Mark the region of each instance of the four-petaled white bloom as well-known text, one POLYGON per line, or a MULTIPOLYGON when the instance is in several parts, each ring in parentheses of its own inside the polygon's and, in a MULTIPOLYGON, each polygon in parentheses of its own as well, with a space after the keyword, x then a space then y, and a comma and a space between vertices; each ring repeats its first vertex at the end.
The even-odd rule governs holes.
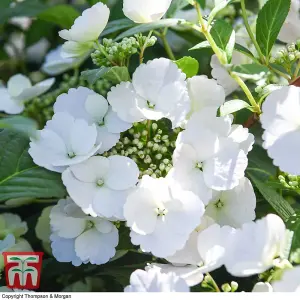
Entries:
POLYGON ((66 113, 59 112, 55 114, 51 120, 47 122, 45 128, 37 132, 37 137, 31 139, 29 153, 37 165, 41 166, 53 171, 61 172, 71 165, 77 164, 86 160, 97 152, 100 146, 101 145, 96 146, 97 131, 95 125, 89 125, 84 119, 77 119, 66 113))
POLYGON ((44 93, 49 90, 54 83, 55 79, 51 78, 43 81, 33 86, 30 81, 25 75, 18 74, 11 77, 8 82, 7 87, 0 87, 0 93, 1 97, 0 104, 0 111, 3 111, 8 114, 17 114, 21 113, 24 109, 24 103, 44 93))
POLYGON ((189 288, 186 282, 181 278, 177 276, 172 272, 166 274, 161 272, 159 268, 150 268, 146 271, 139 269, 133 272, 130 277, 130 285, 124 288, 124 292, 189 292, 189 288))
POLYGON ((115 255, 116 251, 115 248, 119 243, 118 231, 114 225, 108 220, 98 217, 94 218, 84 214, 80 208, 69 198, 60 200, 57 205, 52 208, 50 215, 50 221, 52 233, 50 237, 52 250, 54 257, 61 262, 72 262, 73 265, 77 266, 83 263, 100 264, 104 264, 115 255))
POLYGON ((269 156, 273 159, 274 165, 278 166, 283 171, 295 175, 300 175, 300 155, 299 157, 300 148, 300 88, 293 86, 287 86, 273 92, 268 96, 263 105, 261 119, 262 126, 265 130, 263 136, 264 143, 263 144, 264 148, 267 149, 269 156))
POLYGON ((286 230, 285 225, 281 218, 276 215, 270 214, 260 220, 244 224, 241 228, 236 230, 230 249, 229 248, 230 254, 227 258, 225 264, 228 272, 234 276, 244 277, 262 273, 272 267, 274 259, 281 255, 284 250, 286 242, 286 230))
POLYGON ((204 211, 204 205, 196 195, 189 191, 184 191, 170 184, 166 178, 154 179, 146 175, 141 180, 138 187, 127 198, 124 208, 124 215, 128 226, 132 229, 130 234, 132 243, 141 247, 142 251, 147 252, 152 252, 154 256, 165 257, 172 255, 178 250, 182 249, 188 239, 190 234, 199 224, 204 211))
POLYGON ((299 293, 300 291, 300 279, 299 281, 300 275, 300 266, 297 266, 292 269, 288 269, 283 272, 282 278, 278 281, 273 281, 272 285, 274 292, 295 292, 299 293))
POLYGON ((101 146, 97 153, 102 153, 111 149, 120 139, 120 133, 129 129, 132 125, 132 123, 125 122, 120 119, 115 112, 113 112, 107 101, 104 97, 85 87, 80 87, 76 89, 70 89, 67 94, 62 94, 58 97, 54 106, 54 112, 65 112, 77 119, 83 119, 90 125, 95 124, 97 131, 97 145, 101 145, 101 146))
POLYGON ((212 198, 206 208, 205 214, 215 220, 219 224, 223 226, 226 225, 231 226, 236 228, 240 227, 244 224, 254 220, 255 218, 256 197, 251 183, 248 179, 244 177, 239 181, 239 185, 234 188, 230 190, 222 191, 213 191, 212 198))
POLYGON ((187 114, 190 110, 190 102, 187 90, 187 85, 185 80, 186 76, 181 71, 173 61, 164 58, 160 58, 141 65, 134 71, 132 82, 124 82, 112 88, 107 97, 113 111, 115 111, 122 120, 128 122, 138 122, 146 119, 153 120, 158 120, 162 118, 169 118, 172 122, 173 128, 180 126, 183 122, 187 114))
POLYGON ((148 23, 160 20, 167 11, 172 1, 173 0, 142 0, 144 1, 138 0, 123 0, 123 11, 126 17, 137 23, 148 23))
POLYGON ((43 72, 49 75, 55 76, 60 74, 68 70, 78 66, 89 56, 85 55, 81 57, 73 58, 66 58, 62 57, 62 46, 59 46, 55 49, 50 51, 46 56, 45 61, 41 68, 43 72))
POLYGON ((222 117, 216 117, 216 107, 207 107, 196 113, 194 113, 186 125, 186 130, 180 133, 176 142, 176 148, 173 155, 173 160, 174 168, 169 176, 174 180, 181 184, 184 189, 190 190, 197 194, 206 205, 212 197, 212 188, 219 191, 232 189, 239 184, 239 180, 244 177, 244 172, 247 166, 247 153, 252 149, 252 145, 254 141, 253 135, 241 126, 231 126, 232 120, 230 116, 222 117))
POLYGON ((92 48, 95 41, 97 41, 100 35, 105 28, 108 22, 110 12, 108 6, 100 2, 83 11, 82 15, 75 20, 70 30, 61 30, 59 33, 60 37, 68 41, 63 45, 63 51, 62 53, 63 57, 79 57, 85 55, 92 48))
POLYGON ((279 40, 286 43, 292 43, 297 41, 300 37, 299 29, 300 25, 300 17, 299 13, 300 7, 300 1, 298 0, 292 0, 290 10, 285 22, 282 27, 278 37, 279 40))
POLYGON ((115 155, 108 158, 100 156, 95 156, 83 163, 71 166, 65 171, 63 172, 62 177, 63 182, 66 187, 69 194, 77 205, 81 207, 84 212, 93 216, 103 216, 109 218, 113 217, 122 220, 124 219, 123 214, 123 207, 127 196, 131 190, 137 183, 139 175, 139 170, 135 162, 131 159, 123 156, 115 155))

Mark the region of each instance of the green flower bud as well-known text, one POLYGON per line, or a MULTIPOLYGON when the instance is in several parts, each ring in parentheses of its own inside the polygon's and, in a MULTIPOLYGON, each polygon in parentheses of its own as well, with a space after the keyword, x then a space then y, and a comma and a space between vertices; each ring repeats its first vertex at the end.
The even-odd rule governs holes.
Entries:
POLYGON ((221 287, 222 291, 227 292, 231 292, 231 286, 227 283, 223 284, 221 287))

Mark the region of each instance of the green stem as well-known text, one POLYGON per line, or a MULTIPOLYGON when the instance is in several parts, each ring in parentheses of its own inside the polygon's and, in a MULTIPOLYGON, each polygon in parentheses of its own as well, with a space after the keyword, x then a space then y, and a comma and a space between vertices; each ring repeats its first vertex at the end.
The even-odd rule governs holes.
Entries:
POLYGON ((175 56, 170 46, 166 37, 167 32, 168 28, 164 28, 166 29, 160 34, 160 37, 162 41, 166 52, 168 56, 171 60, 176 60, 175 56))
POLYGON ((204 35, 209 43, 212 49, 218 58, 222 65, 227 64, 227 59, 225 54, 219 49, 210 33, 204 20, 202 15, 199 3, 195 2, 195 6, 198 16, 199 23, 201 26, 201 31, 204 35))
POLYGON ((150 39, 153 32, 153 31, 154 30, 150 31, 142 48, 141 49, 139 56, 139 63, 142 64, 143 62, 144 57, 144 53, 146 49, 149 39, 150 39))
POLYGON ((295 80, 298 76, 300 69, 300 60, 299 60, 297 65, 296 68, 296 69, 293 76, 293 80, 295 80))
POLYGON ((274 68, 270 65, 264 65, 266 66, 270 69, 269 70, 275 73, 276 73, 287 80, 290 81, 291 79, 288 75, 274 68))
POLYGON ((207 273, 207 274, 210 278, 212 284, 216 292, 221 292, 221 291, 219 287, 213 278, 210 273, 207 273))
POLYGON ((241 0, 241 2, 242 14, 246 29, 254 45, 262 63, 266 62, 265 61, 265 58, 258 44, 250 26, 248 20, 245 3, 245 0, 241 0))
POLYGON ((236 73, 232 72, 230 72, 231 77, 236 81, 243 90, 247 97, 250 103, 253 107, 254 108, 256 113, 260 114, 261 112, 260 107, 256 102, 256 101, 253 96, 251 92, 247 86, 244 82, 236 73))

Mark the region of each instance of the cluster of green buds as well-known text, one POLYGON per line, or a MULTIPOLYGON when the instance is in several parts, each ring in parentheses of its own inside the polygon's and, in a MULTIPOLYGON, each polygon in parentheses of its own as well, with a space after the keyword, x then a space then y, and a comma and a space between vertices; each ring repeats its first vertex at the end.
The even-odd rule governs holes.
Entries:
POLYGON ((278 178, 281 184, 285 187, 289 189, 299 189, 300 185, 300 176, 291 175, 286 173, 282 173, 282 174, 278 176, 278 178))
POLYGON ((300 41, 299 39, 296 43, 292 43, 287 45, 286 47, 281 49, 274 55, 270 58, 270 63, 274 63, 283 66, 285 69, 289 74, 292 72, 294 63, 298 61, 300 58, 300 41))
POLYGON ((98 66, 108 66, 106 67, 115 66, 128 66, 129 61, 132 55, 143 52, 147 48, 152 46, 156 43, 157 39, 155 36, 150 37, 146 37, 141 34, 137 34, 133 37, 125 37, 121 42, 115 42, 111 39, 104 38, 101 44, 95 44, 95 51, 91 55, 94 64, 98 66))
POLYGON ((168 120, 163 119, 156 122, 148 121, 133 124, 133 127, 121 135, 120 141, 109 151, 104 153, 103 156, 121 155, 126 156, 134 160, 138 165, 140 172, 140 176, 147 175, 151 176, 154 178, 165 177, 166 175, 172 167, 172 155, 174 151, 176 139, 180 130, 180 129, 171 130, 168 120))
POLYGON ((97 80, 95 84, 91 85, 85 80, 80 77, 76 74, 72 76, 64 73, 63 79, 59 86, 55 89, 39 97, 34 98, 34 99, 27 103, 23 115, 35 119, 42 128, 47 121, 53 117, 53 106, 58 96, 62 94, 67 92, 71 88, 76 88, 79 86, 87 87, 104 96, 105 98, 112 84, 106 79, 101 79, 97 80))

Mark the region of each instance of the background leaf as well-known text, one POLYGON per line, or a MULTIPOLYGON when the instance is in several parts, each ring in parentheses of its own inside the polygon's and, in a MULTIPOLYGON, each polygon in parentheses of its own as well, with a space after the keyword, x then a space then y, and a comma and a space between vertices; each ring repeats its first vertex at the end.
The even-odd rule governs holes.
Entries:
POLYGON ((14 117, 9 117, 1 119, 0 120, 0 128, 6 128, 13 129, 20 132, 24 133, 29 136, 33 134, 37 128, 37 124, 36 121, 33 120, 22 116, 12 116, 14 117))
POLYGON ((119 84, 117 83, 123 82, 130 81, 130 75, 127 67, 123 67, 116 66, 109 68, 109 69, 104 75, 103 73, 103 78, 104 78, 110 81, 114 84, 119 84))
POLYGON ((94 84, 96 81, 104 76, 104 74, 106 74, 109 69, 110 68, 104 67, 100 67, 102 68, 91 70, 89 70, 81 72, 81 76, 84 80, 88 81, 89 84, 94 84))
POLYGON ((186 56, 174 62, 177 64, 178 68, 182 70, 182 72, 186 74, 187 78, 193 77, 194 76, 198 74, 199 68, 199 64, 197 60, 191 57, 187 56, 186 56))
POLYGON ((259 12, 256 27, 256 38, 260 48, 263 54, 267 57, 270 53, 275 42, 277 38, 281 28, 289 12, 290 7, 291 3, 291 0, 268 0, 268 1, 259 12))
POLYGON ((32 199, 39 198, 63 198, 66 194, 65 188, 62 183, 61 178, 61 174, 57 173, 51 172, 34 164, 28 152, 29 139, 22 134, 6 129, 0 132, 0 202, 12 199, 21 199, 28 198, 32 199))

